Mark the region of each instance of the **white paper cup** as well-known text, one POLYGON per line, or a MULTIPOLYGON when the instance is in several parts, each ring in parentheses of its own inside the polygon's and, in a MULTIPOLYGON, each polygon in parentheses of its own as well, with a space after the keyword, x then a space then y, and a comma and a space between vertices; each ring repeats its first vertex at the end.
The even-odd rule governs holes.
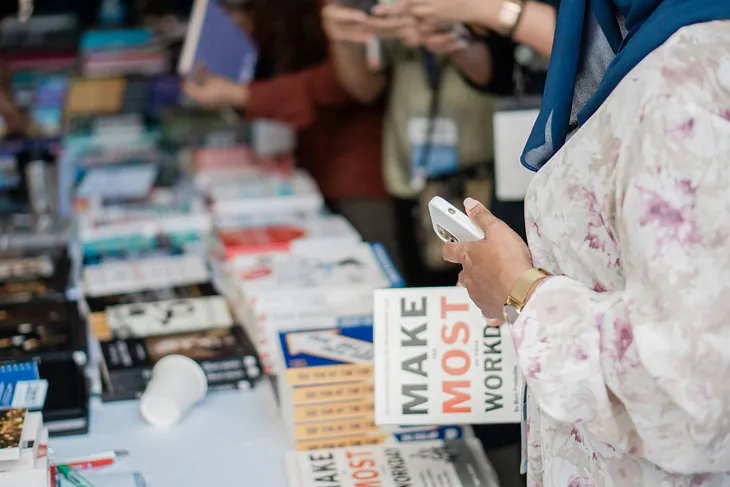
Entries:
POLYGON ((143 418, 151 424, 160 427, 169 427, 178 423, 190 409, 205 397, 208 387, 206 375, 200 365, 190 358, 180 355, 170 355, 160 360, 153 369, 151 380, 140 400, 140 411, 143 418))

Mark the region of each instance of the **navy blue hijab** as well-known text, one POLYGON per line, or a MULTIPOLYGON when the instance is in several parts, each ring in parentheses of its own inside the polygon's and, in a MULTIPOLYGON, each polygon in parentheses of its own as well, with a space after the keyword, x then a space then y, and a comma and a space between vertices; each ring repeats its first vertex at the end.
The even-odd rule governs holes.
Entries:
POLYGON ((688 25, 730 18, 730 0, 562 0, 559 10, 554 42, 541 110, 522 156, 522 165, 536 172, 564 145, 570 132, 590 118, 626 75, 649 54, 681 28, 688 25))

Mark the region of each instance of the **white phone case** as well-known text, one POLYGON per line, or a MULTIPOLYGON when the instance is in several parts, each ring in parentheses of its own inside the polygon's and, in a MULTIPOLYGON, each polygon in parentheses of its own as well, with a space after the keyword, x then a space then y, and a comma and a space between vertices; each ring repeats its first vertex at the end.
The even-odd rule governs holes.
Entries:
POLYGON ((474 223, 470 220, 468 216, 449 203, 441 197, 434 197, 429 203, 429 210, 431 217, 434 230, 437 236, 445 242, 455 241, 458 242, 469 242, 481 240, 485 237, 483 231, 474 223))

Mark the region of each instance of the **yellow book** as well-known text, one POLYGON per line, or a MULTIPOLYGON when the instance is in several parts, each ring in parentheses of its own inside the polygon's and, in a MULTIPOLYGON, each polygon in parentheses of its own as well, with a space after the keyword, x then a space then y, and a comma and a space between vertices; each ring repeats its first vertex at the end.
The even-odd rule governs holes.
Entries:
POLYGON ((303 423, 295 424, 293 430, 295 440, 309 440, 321 438, 357 435, 379 430, 379 427, 375 424, 374 415, 369 417, 308 423, 303 423))
POLYGON ((359 381, 361 382, 320 385, 291 388, 291 401, 293 405, 297 405, 314 404, 335 401, 343 401, 370 398, 372 399, 374 394, 374 384, 370 381, 359 381))
POLYGON ((357 417, 374 417, 374 399, 366 399, 311 405, 294 406, 293 419, 295 423, 328 420, 334 420, 357 417))
POLYGON ((345 382, 353 382, 371 379, 374 375, 373 358, 373 328, 369 325, 302 331, 290 331, 279 334, 286 371, 284 377, 287 384, 291 386, 299 386, 345 382))

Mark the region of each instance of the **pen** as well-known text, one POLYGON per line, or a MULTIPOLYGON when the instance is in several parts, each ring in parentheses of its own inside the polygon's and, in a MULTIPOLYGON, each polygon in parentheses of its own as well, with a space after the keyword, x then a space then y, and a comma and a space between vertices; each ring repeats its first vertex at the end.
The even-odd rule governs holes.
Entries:
POLYGON ((94 487, 94 485, 88 481, 85 477, 82 476, 67 465, 62 464, 57 466, 57 469, 59 473, 75 487, 94 487))

